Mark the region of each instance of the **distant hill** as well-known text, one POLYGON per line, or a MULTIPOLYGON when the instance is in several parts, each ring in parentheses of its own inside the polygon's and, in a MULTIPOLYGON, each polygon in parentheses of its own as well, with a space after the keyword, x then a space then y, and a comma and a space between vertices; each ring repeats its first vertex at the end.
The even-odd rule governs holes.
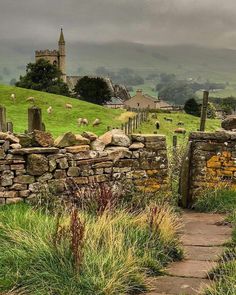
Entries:
POLYGON ((6 106, 7 114, 7 120, 13 122, 14 130, 16 132, 24 132, 27 128, 27 108, 33 105, 25 100, 32 95, 35 99, 37 106, 41 107, 43 116, 43 121, 46 125, 46 129, 51 132, 55 137, 65 132, 71 131, 75 133, 80 133, 85 130, 88 131, 92 131, 99 135, 103 133, 107 130, 107 126, 120 127, 122 122, 127 120, 125 111, 108 109, 104 107, 75 99, 48 93, 31 90, 4 85, 0 85, 0 105, 6 106), (89 126, 82 127, 78 127, 77 120, 80 117, 89 119, 89 126), (92 127, 92 122, 97 118, 101 119, 101 125, 96 127, 92 127), (16 96, 16 103, 11 102, 10 96, 14 92, 16 96), (65 103, 70 103, 74 107, 70 110, 65 108, 65 103), (47 114, 47 107, 52 106, 53 110, 52 114, 47 114))
MULTIPOLYGON (((103 66, 115 71, 121 68, 130 68, 134 70, 145 78, 148 74, 165 72, 177 74, 181 78, 190 78, 206 80, 206 79, 217 82, 234 82, 236 77, 235 65, 236 59, 236 50, 204 48, 189 45, 173 46, 160 46, 148 45, 124 42, 94 43, 79 42, 74 44, 67 43, 67 69, 68 74, 92 74, 98 66, 103 66)), ((54 44, 39 44, 35 39, 33 43, 22 42, 16 46, 12 43, 1 42, 0 53, 0 74, 3 82, 9 82, 10 78, 15 78, 24 73, 24 68, 27 63, 34 60, 34 49, 52 48, 56 47, 56 39, 54 44)))

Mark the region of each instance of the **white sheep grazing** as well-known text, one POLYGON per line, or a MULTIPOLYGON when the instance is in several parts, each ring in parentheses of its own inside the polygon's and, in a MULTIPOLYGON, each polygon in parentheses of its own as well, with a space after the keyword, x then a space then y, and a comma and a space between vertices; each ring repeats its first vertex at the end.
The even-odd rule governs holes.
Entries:
POLYGON ((85 118, 82 119, 82 124, 87 126, 89 124, 87 119, 85 118))
POLYGON ((51 112, 53 111, 52 106, 49 106, 47 110, 47 113, 49 114, 53 113, 51 112))
POLYGON ((100 119, 96 118, 98 119, 94 119, 96 120, 93 122, 93 127, 100 125, 101 122, 100 119))
POLYGON ((72 107, 72 104, 67 103, 66 105, 65 103, 65 107, 68 109, 72 109, 73 105, 72 107))
POLYGON ((28 102, 30 102, 34 103, 35 102, 35 98, 33 97, 29 97, 25 100, 28 102))
POLYGON ((12 101, 15 102, 16 97, 14 93, 12 93, 11 96, 12 101))
POLYGON ((78 118, 77 120, 78 126, 81 126, 83 119, 82 118, 78 118))

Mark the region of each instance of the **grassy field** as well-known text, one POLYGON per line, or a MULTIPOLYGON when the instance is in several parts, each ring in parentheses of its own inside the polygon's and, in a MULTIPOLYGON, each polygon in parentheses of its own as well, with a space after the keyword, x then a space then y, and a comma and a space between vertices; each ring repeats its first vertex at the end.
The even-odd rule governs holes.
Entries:
MULTIPOLYGON (((174 133, 174 129, 178 128, 177 123, 181 121, 184 123, 184 126, 179 126, 186 129, 186 135, 178 134, 178 144, 182 144, 186 142, 191 131, 197 131, 200 125, 200 118, 190 115, 183 113, 171 113, 173 114, 157 113, 157 119, 153 119, 151 115, 149 115, 149 122, 145 122, 139 129, 142 133, 153 133, 155 130, 159 134, 164 134, 167 138, 167 143, 169 146, 172 145, 172 140, 174 133), (155 123, 158 120, 160 123, 160 129, 156 130, 155 123), (168 122, 164 120, 164 117, 172 118, 174 122, 168 122)), ((216 119, 208 119, 206 125, 206 131, 214 131, 220 128, 220 120, 216 119)))
POLYGON ((0 105, 6 106, 7 112, 7 120, 13 122, 15 132, 24 132, 27 128, 27 109, 33 105, 25 100, 32 95, 36 101, 36 105, 42 108, 43 121, 46 125, 46 129, 56 136, 65 132, 70 131, 77 133, 81 133, 83 130, 96 132, 99 135, 103 133, 107 130, 107 126, 120 127, 121 123, 127 120, 127 116, 133 115, 129 113, 126 113, 122 110, 112 110, 107 108, 75 99, 70 98, 57 95, 20 88, 13 87, 4 85, 0 85, 0 105), (78 127, 77 120, 80 117, 89 119, 89 126, 82 127, 78 127), (92 122, 97 118, 101 119, 101 125, 97 127, 92 127, 92 122), (16 93, 16 101, 14 104, 10 98, 11 93, 16 93), (66 103, 72 104, 73 106, 72 110, 64 108, 66 103), (52 114, 47 114, 47 107, 52 106, 53 110, 52 114))

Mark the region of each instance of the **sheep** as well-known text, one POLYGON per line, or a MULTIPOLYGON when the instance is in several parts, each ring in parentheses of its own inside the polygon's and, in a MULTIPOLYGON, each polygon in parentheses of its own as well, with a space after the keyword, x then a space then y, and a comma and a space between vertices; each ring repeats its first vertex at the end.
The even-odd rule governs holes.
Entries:
POLYGON ((93 123, 93 127, 100 125, 101 122, 100 119, 96 118, 98 119, 95 119, 93 123))
POLYGON ((160 122, 158 121, 155 122, 156 129, 159 129, 160 127, 160 122))
POLYGON ((168 117, 164 117, 165 122, 166 121, 173 122, 173 119, 168 117))
POLYGON ((186 132, 187 131, 183 128, 177 128, 177 130, 176 128, 174 132, 180 134, 185 134, 186 132))
POLYGON ((11 98, 14 103, 15 102, 16 96, 13 92, 11 95, 11 98))
POLYGON ((81 124, 82 122, 82 124, 87 126, 89 123, 87 119, 85 118, 83 118, 81 124))
POLYGON ((47 113, 50 115, 52 112, 53 111, 52 106, 48 106, 50 107, 47 109, 47 113))
POLYGON ((25 100, 28 102, 30 102, 34 103, 35 102, 35 98, 33 97, 29 97, 25 100))
POLYGON ((82 118, 78 118, 77 120, 78 126, 81 126, 83 119, 82 118))
POLYGON ((65 108, 70 109, 72 109, 73 105, 72 107, 72 104, 66 103, 65 106, 65 108))
POLYGON ((176 124, 179 126, 184 126, 184 122, 180 121, 176 124))

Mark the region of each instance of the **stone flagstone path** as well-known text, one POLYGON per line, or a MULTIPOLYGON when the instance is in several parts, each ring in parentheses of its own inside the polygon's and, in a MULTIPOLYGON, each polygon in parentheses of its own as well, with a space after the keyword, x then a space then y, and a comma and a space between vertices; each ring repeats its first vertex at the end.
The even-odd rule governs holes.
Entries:
POLYGON ((183 245, 185 255, 185 259, 179 262, 175 262, 169 265, 164 276, 150 279, 149 282, 151 291, 145 295, 159 295, 163 294, 170 295, 176 294, 183 295, 202 294, 201 291, 203 287, 211 283, 207 274, 213 267, 217 265, 218 256, 224 251, 223 245, 231 238, 231 228, 223 225, 224 216, 217 214, 198 213, 186 210, 183 214, 183 228, 180 234, 183 245))

